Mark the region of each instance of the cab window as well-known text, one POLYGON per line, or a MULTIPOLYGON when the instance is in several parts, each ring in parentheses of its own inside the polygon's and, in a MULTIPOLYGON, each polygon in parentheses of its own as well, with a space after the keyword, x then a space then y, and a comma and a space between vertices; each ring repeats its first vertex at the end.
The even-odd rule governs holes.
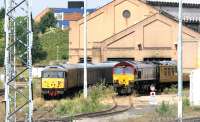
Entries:
POLYGON ((123 74, 123 69, 118 67, 116 68, 114 68, 114 74, 123 74))
POLYGON ((64 78, 64 72, 60 72, 50 71, 46 71, 48 72, 43 72, 42 75, 43 78, 64 78))
POLYGON ((125 75, 126 74, 133 74, 133 71, 131 67, 128 67, 124 68, 125 75))

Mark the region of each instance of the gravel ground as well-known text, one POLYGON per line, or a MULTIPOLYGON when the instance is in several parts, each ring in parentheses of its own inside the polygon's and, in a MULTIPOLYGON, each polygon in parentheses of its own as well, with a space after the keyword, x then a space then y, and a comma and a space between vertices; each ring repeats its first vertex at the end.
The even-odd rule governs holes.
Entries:
MULTIPOLYGON (((131 96, 118 96, 117 95, 116 100, 119 106, 120 105, 130 105, 130 100, 133 104, 133 108, 131 110, 118 114, 117 114, 113 116, 107 116, 91 118, 83 118, 76 120, 73 121, 78 122, 123 122, 127 120, 130 120, 135 121, 133 120, 143 116, 145 114, 147 114, 155 111, 156 105, 150 105, 150 99, 153 99, 149 96, 143 96, 139 97, 131 96)), ((176 94, 172 94, 170 95, 156 95, 156 97, 154 98, 158 106, 163 101, 169 102, 171 104, 175 104, 177 100, 177 95, 176 94)), ((108 99, 101 101, 105 104, 112 104, 112 99, 108 99)))

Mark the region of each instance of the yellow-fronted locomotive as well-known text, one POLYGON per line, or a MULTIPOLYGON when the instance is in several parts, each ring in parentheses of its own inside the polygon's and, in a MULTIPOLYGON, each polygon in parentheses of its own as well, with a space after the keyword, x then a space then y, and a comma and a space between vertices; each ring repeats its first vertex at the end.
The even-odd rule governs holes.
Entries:
MULTIPOLYGON (((42 94, 45 98, 51 96, 58 96, 63 95, 70 89, 83 86, 83 79, 84 69, 83 64, 68 64, 70 65, 60 66, 49 66, 45 68, 42 72, 41 78, 41 82, 42 94)), ((92 64, 88 64, 87 67, 87 81, 88 85, 92 85, 98 82, 103 82, 103 81, 107 84, 112 84, 112 69, 116 62, 112 62, 110 63, 106 63, 92 64)))
MULTIPOLYGON (((123 62, 117 63, 113 68, 113 84, 115 89, 119 94, 130 93, 134 91, 135 90, 142 93, 150 91, 150 86, 153 86, 157 88, 155 89, 161 89, 166 86, 168 86, 172 84, 176 84, 177 82, 177 67, 175 62, 171 61, 150 62, 143 62, 129 61, 125 61, 123 62)), ((183 81, 189 81, 189 76, 188 74, 184 74, 183 77, 183 81)))

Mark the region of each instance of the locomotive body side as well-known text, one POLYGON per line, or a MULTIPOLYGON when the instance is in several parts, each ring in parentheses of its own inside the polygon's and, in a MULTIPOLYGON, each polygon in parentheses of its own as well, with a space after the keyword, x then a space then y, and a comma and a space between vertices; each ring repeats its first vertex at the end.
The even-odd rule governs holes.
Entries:
MULTIPOLYGON (((50 96, 62 95, 68 91, 69 90, 74 88, 83 87, 84 78, 83 73, 84 75, 84 69, 83 64, 68 64, 64 67, 62 67, 52 66, 48 67, 44 70, 42 72, 41 84, 42 94, 44 97, 46 96, 50 96)), ((104 82, 107 84, 113 83, 112 82, 112 70, 113 66, 117 63, 101 63, 99 64, 88 64, 87 67, 87 81, 88 85, 93 85, 97 83, 98 82, 104 82)))
POLYGON ((131 62, 127 61, 125 62, 121 62, 115 65, 113 69, 113 81, 115 90, 120 94, 129 93, 133 92, 135 90, 142 92, 148 90, 149 90, 150 85, 155 85, 158 83, 157 78, 157 70, 156 65, 151 63, 137 62, 131 62))
MULTIPOLYGON (((150 91, 150 86, 154 86, 157 90, 161 89, 167 86, 167 87, 177 83, 177 70, 176 63, 172 61, 167 61, 147 62, 131 62, 127 61, 125 62, 121 62, 115 65, 113 69, 113 81, 115 90, 120 94, 123 93, 130 93, 134 91, 135 90, 140 93, 149 93, 150 91), (126 74, 128 66, 132 72, 130 74, 126 74)), ((185 85, 186 84, 187 86, 189 79, 189 75, 184 73, 183 76, 183 80, 185 85)))

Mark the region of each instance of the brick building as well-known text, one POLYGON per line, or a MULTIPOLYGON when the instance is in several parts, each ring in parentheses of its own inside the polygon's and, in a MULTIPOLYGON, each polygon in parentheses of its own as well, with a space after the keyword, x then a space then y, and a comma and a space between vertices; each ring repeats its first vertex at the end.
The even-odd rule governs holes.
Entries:
MULTIPOLYGON (((178 23, 175 16, 172 16, 162 11, 148 2, 143 0, 113 0, 113 1, 102 7, 98 9, 94 12, 88 15, 88 54, 88 58, 92 63, 114 60, 136 60, 140 61, 147 60, 177 60, 177 45, 178 23)), ((200 62, 200 34, 196 30, 192 29, 187 26, 183 26, 183 63, 184 71, 186 72, 198 67, 200 62)), ((81 62, 83 58, 83 19, 78 20, 70 22, 69 41, 69 62, 74 63, 81 62)))

